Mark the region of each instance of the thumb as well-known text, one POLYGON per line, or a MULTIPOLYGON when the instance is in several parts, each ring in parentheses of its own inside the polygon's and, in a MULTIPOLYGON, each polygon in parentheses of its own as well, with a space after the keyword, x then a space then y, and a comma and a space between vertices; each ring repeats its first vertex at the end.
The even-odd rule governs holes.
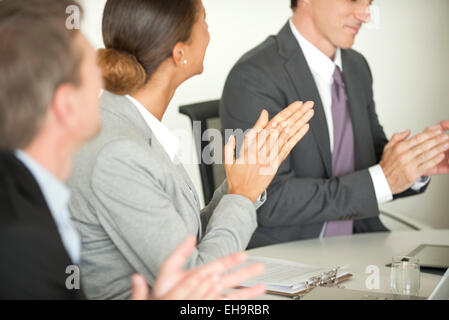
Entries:
POLYGON ((229 139, 228 143, 225 146, 225 167, 230 165, 234 164, 235 160, 235 154, 236 140, 235 136, 231 136, 229 139))
POLYGON ((147 300, 149 296, 149 292, 148 285, 145 279, 142 275, 136 274, 134 275, 133 275, 131 280, 132 284, 132 291, 131 300, 147 300))

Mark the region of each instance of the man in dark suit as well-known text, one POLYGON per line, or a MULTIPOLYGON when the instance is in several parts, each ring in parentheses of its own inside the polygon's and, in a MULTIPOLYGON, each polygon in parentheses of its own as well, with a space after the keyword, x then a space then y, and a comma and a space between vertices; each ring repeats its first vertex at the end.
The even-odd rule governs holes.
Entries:
POLYGON ((449 174, 448 137, 443 131, 449 129, 449 123, 445 122, 431 127, 410 139, 410 131, 396 134, 388 141, 376 113, 372 87, 373 79, 367 62, 362 55, 350 49, 361 26, 370 19, 369 9, 372 0, 291 0, 293 15, 277 36, 270 37, 260 45, 243 56, 231 71, 224 89, 220 110, 223 128, 247 130, 264 108, 272 115, 280 111, 280 107, 297 100, 315 101, 315 116, 310 123, 311 131, 295 148, 287 160, 283 164, 268 190, 268 199, 258 213, 259 226, 250 243, 250 248, 283 242, 310 238, 349 235, 353 233, 388 231, 379 219, 379 205, 399 197, 411 196, 424 192, 432 174, 449 174))
POLYGON ((66 280, 69 276, 66 272, 67 266, 74 265, 63 245, 57 226, 39 186, 32 174, 27 168, 12 152, 0 152, 0 257, 2 262, 0 266, 1 283, 0 290, 0 298, 17 299, 27 298, 34 299, 80 299, 85 298, 81 290, 68 290, 65 285, 66 280))
MULTIPOLYGON (((97 134, 100 121, 99 93, 102 86, 101 73, 96 64, 95 50, 78 30, 65 29, 66 9, 70 6, 78 6, 75 0, 2 0, 0 7, 0 151, 0 176, 0 299, 84 299, 80 281, 81 271, 78 267, 81 251, 81 241, 70 220, 68 208, 70 193, 64 183, 68 177, 74 155, 81 145, 97 134)), ((152 298, 171 299, 242 299, 254 297, 264 292, 263 285, 245 289, 223 295, 223 291, 263 272, 263 265, 253 265, 222 276, 227 271, 245 261, 245 254, 238 253, 193 270, 183 271, 183 265, 195 247, 195 239, 192 235, 164 262, 152 291, 152 298)), ((145 278, 136 274, 132 279, 133 285, 132 299, 148 299, 148 288, 145 278)))

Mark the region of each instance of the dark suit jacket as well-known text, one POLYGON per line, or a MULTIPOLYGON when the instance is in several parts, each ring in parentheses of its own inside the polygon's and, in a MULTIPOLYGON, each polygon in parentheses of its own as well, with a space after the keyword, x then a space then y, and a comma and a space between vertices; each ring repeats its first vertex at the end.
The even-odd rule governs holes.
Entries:
MULTIPOLYGON (((379 123, 373 98, 372 77, 368 64, 362 55, 353 50, 342 50, 343 73, 355 135, 356 172, 340 178, 333 177, 329 135, 326 119, 318 89, 300 46, 287 23, 277 36, 272 36, 260 45, 243 56, 231 71, 226 83, 219 111, 224 129, 247 129, 253 126, 262 110, 266 109, 272 117, 285 107, 298 100, 315 102, 315 115, 311 122, 311 130, 293 150, 291 154, 281 166, 276 177, 268 189, 268 199, 258 212, 258 227, 250 243, 249 248, 284 242, 318 237, 325 221, 355 219, 354 233, 388 231, 378 218, 379 210, 374 188, 368 168, 379 163, 387 140, 383 128, 379 123)), ((416 194, 411 189, 401 196, 416 194)))
POLYGON ((56 226, 43 195, 35 179, 25 166, 10 152, 0 152, 0 299, 61 299, 68 300, 85 298, 81 290, 67 290, 65 284, 66 279, 69 275, 65 273, 67 266, 73 265, 64 247, 56 226))

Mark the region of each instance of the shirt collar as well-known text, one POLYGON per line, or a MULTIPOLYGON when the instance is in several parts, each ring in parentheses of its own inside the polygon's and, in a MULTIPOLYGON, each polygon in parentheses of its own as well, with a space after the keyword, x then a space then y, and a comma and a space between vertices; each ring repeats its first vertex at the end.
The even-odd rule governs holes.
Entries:
POLYGON ((291 19, 289 21, 290 27, 301 48, 303 52, 307 62, 311 70, 314 74, 318 76, 325 81, 332 83, 333 81, 333 75, 335 71, 335 67, 338 66, 342 72, 343 68, 341 54, 341 49, 337 48, 334 61, 333 61, 317 48, 309 41, 301 35, 293 23, 291 19))
POLYGON ((125 96, 134 104, 153 133, 161 145, 167 153, 172 161, 174 161, 178 153, 180 144, 178 137, 174 134, 161 122, 150 112, 137 100, 129 95, 125 96))
POLYGON ((60 215, 67 210, 70 197, 70 192, 66 185, 59 180, 30 157, 24 152, 20 150, 16 150, 15 153, 16 157, 23 163, 32 174, 39 186, 49 207, 49 208, 53 215, 60 215))

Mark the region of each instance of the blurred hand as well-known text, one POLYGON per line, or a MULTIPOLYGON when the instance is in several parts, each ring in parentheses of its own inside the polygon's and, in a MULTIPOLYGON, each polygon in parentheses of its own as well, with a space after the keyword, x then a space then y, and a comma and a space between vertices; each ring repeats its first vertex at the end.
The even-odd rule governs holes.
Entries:
POLYGON ((149 298, 149 290, 148 285, 145 279, 142 275, 136 274, 131 278, 132 284, 132 294, 130 299, 133 300, 148 300, 149 298))
POLYGON ((309 130, 309 122, 314 115, 313 106, 313 102, 308 102, 304 104, 301 102, 296 102, 277 114, 270 122, 268 112, 264 109, 254 127, 246 135, 238 158, 235 159, 236 138, 232 135, 225 147, 225 168, 228 187, 228 194, 239 194, 255 202, 260 195, 264 192, 271 182, 276 174, 281 164, 287 157, 295 146, 306 134, 309 130))
POLYGON ((449 149, 449 136, 444 134, 440 125, 436 125, 428 128, 423 132, 407 140, 410 135, 410 131, 395 134, 385 148, 380 164, 393 194, 398 194, 408 189, 421 177, 426 175, 437 167, 445 159, 445 155, 449 149))
MULTIPOLYGON (((235 271, 224 274, 224 273, 246 261, 246 254, 242 252, 215 261, 200 267, 185 272, 182 268, 187 259, 190 255, 195 247, 196 241, 193 236, 189 236, 184 243, 181 244, 161 266, 151 297, 152 299, 175 300, 214 300, 225 299, 232 300, 249 299, 264 294, 265 290, 264 286, 260 285, 249 288, 240 289, 223 295, 223 291, 237 286, 243 282, 264 272, 264 266, 261 264, 254 264, 235 271)), ((132 300, 144 300, 148 298, 148 286, 144 278, 139 275, 134 275, 132 279, 133 287, 132 300)))
MULTIPOLYGON (((439 175, 449 174, 449 151, 447 151, 446 150, 444 159, 435 167, 430 170, 425 174, 426 176, 439 175)), ((440 123, 439 125, 442 131, 449 131, 449 120, 440 123)))

